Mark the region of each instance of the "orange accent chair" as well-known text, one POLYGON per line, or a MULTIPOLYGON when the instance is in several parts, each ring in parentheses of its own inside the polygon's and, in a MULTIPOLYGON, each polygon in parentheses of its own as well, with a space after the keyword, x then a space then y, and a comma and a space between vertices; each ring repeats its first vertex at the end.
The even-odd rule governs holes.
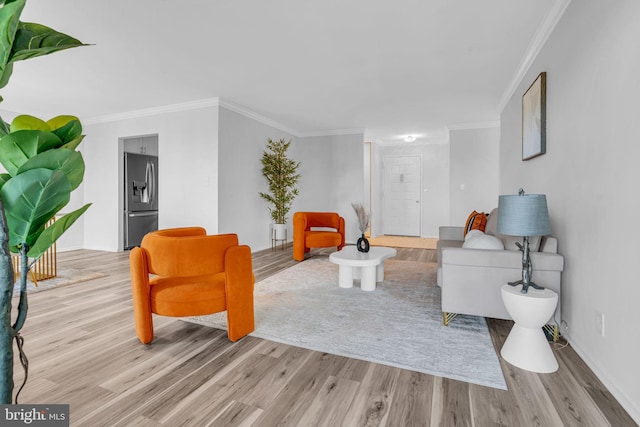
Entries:
POLYGON ((143 344, 151 343, 154 336, 152 313, 165 316, 177 317, 206 315, 227 310, 228 336, 231 341, 236 341, 254 331, 254 279, 250 246, 238 244, 237 234, 206 235, 206 229, 199 227, 187 227, 161 230, 145 234, 140 246, 132 249, 130 253, 130 266, 136 334, 143 344))
POLYGON ((329 212, 295 212, 293 218, 293 258, 298 261, 303 261, 305 254, 309 252, 311 248, 319 248, 336 246, 338 251, 345 246, 345 223, 344 218, 335 213, 329 212))

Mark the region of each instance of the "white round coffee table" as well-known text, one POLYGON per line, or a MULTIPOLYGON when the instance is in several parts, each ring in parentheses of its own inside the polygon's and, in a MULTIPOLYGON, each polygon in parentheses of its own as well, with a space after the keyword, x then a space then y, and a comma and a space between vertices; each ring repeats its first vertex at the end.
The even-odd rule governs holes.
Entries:
POLYGON ((513 365, 526 370, 541 373, 552 373, 558 369, 558 364, 542 329, 543 325, 550 319, 554 312, 558 301, 558 294, 550 289, 538 290, 530 287, 527 294, 521 292, 522 286, 503 285, 501 289, 502 298, 507 310, 515 322, 501 350, 501 355, 505 360, 513 365))
POLYGON ((376 282, 384 281, 384 260, 397 254, 396 249, 385 247, 371 247, 367 253, 359 252, 355 246, 346 246, 341 250, 330 254, 329 259, 331 262, 339 265, 339 286, 345 288, 349 288, 353 286, 353 280, 360 278, 360 286, 362 290, 369 291, 374 291, 376 287, 376 282))

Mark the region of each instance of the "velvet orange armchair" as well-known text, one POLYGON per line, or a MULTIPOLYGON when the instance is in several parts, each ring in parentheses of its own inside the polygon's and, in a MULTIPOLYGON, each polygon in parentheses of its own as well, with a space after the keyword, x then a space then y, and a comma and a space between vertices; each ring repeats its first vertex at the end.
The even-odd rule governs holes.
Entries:
POLYGON ((236 234, 206 235, 205 229, 200 227, 189 227, 161 230, 149 233, 143 238, 140 247, 133 248, 130 253, 130 266, 136 333, 141 342, 146 344, 152 341, 154 336, 152 314, 177 317, 206 315, 227 310, 228 336, 231 341, 235 341, 254 331, 254 280, 251 251, 247 245, 238 245, 238 238, 236 234))
POLYGON ((343 217, 336 213, 330 212, 295 212, 293 218, 293 258, 298 261, 303 261, 305 254, 309 252, 311 248, 331 247, 336 246, 338 251, 343 248, 345 244, 345 222, 343 217))

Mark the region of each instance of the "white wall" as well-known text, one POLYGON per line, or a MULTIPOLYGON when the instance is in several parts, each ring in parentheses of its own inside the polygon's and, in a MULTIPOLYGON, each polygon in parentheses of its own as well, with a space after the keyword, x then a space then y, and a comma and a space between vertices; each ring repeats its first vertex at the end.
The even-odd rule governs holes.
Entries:
MULTIPOLYGON (((269 231, 270 217, 266 204, 257 193, 266 190, 266 182, 262 176, 260 158, 268 139, 292 139, 291 157, 302 162, 300 188, 301 194, 295 202, 289 218, 297 210, 323 210, 340 212, 345 218, 354 242, 357 237, 357 222, 352 214, 351 201, 363 201, 363 134, 297 138, 288 133, 223 107, 210 107, 145 116, 87 125, 84 146, 87 171, 83 185, 85 200, 94 204, 84 217, 84 229, 69 230, 69 237, 89 249, 116 251, 122 249, 122 144, 119 139, 157 133, 159 148, 159 228, 165 228, 194 225, 204 226, 210 233, 237 233, 241 242, 256 251, 272 246, 269 231)), ((289 239, 293 236, 290 228, 289 239)))
MULTIPOLYGON (((451 160, 450 173, 450 216, 448 225, 463 225, 472 211, 485 212, 489 213, 493 208, 497 207, 498 197, 498 172, 499 166, 498 157, 500 137, 500 131, 499 127, 473 129, 451 130, 449 139, 451 160)), ((517 193, 518 188, 508 190, 512 193, 517 193)))
MULTIPOLYGON (((294 150, 295 138, 290 134, 220 106, 219 113, 219 179, 218 183, 219 195, 218 213, 220 233, 237 233, 241 244, 247 244, 255 251, 271 247, 270 225, 272 222, 268 208, 268 203, 258 196, 258 192, 268 192, 267 182, 261 172, 262 166, 261 162, 262 152, 266 147, 268 139, 277 140, 282 138, 293 141, 289 151, 290 155, 294 150)), ((291 230, 288 231, 288 240, 292 238, 291 230)), ((291 228, 291 212, 288 223, 291 228)))
POLYGON ((297 138, 291 149, 292 157, 302 162, 300 169, 300 194, 294 203, 292 211, 315 211, 336 212, 345 218, 345 237, 347 243, 355 243, 360 235, 357 218, 351 203, 365 203, 364 190, 364 137, 362 133, 345 135, 335 135, 297 138))
POLYGON ((84 214, 84 248, 91 249, 115 251, 122 249, 122 149, 119 138, 143 135, 158 134, 159 154, 159 227, 164 228, 194 225, 204 226, 210 233, 216 233, 218 228, 218 163, 217 159, 218 145, 218 106, 139 117, 85 126, 86 137, 83 143, 86 170, 84 182, 85 202, 92 202, 93 206, 84 214))
POLYGON ((562 286, 562 312, 569 329, 564 331, 571 344, 636 421, 640 422, 640 330, 638 326, 638 307, 640 296, 637 265, 640 258, 639 233, 636 218, 640 208, 640 169, 637 162, 640 157, 640 86, 638 79, 640 72, 640 2, 633 0, 606 2, 598 0, 572 1, 558 25, 503 111, 500 150, 500 190, 511 194, 520 185, 529 193, 547 193, 553 233, 559 237, 559 250, 566 257, 562 286), (538 74, 547 71, 547 154, 528 161, 521 161, 521 96, 538 74), (596 320, 598 312, 605 314, 605 337, 599 333, 596 320))
POLYGON ((376 143, 373 148, 372 169, 372 236, 379 235, 382 231, 382 218, 383 160, 384 156, 411 155, 421 156, 422 162, 422 188, 421 237, 438 237, 438 226, 449 224, 449 182, 450 166, 449 145, 446 137, 434 137, 423 143, 419 143, 388 145, 376 143))

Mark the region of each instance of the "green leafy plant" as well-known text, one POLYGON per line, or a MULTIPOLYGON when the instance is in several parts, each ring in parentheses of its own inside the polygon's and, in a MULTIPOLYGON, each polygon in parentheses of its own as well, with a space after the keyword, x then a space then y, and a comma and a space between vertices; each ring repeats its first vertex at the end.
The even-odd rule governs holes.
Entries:
POLYGON ((261 160, 262 166, 262 173, 267 180, 269 188, 269 193, 261 192, 258 194, 264 199, 272 205, 269 208, 272 220, 277 224, 285 224, 287 219, 287 215, 291 208, 292 202, 299 193, 296 185, 300 177, 297 171, 301 163, 288 158, 287 151, 291 143, 291 140, 280 139, 279 141, 275 141, 268 139, 266 150, 263 152, 261 160))
MULTIPOLYGON (((10 125, 0 118, 0 162, 7 173, 0 174, 0 397, 0 404, 12 403, 13 389, 13 352, 12 339, 16 341, 27 379, 28 363, 22 347, 23 339, 20 332, 26 320, 28 308, 27 293, 27 275, 32 265, 88 208, 90 204, 65 215, 48 227, 45 225, 69 203, 71 192, 82 183, 85 167, 81 154, 76 149, 83 139, 81 122, 74 116, 58 116, 46 122, 33 116, 22 115, 15 118, 10 125), (11 323, 14 280, 11 252, 20 254, 20 275, 19 282, 20 294, 15 323, 11 323)), ((0 88, 6 86, 12 74, 14 62, 84 45, 78 40, 39 24, 21 22, 19 18, 27 0, 0 0, 0 88)))

